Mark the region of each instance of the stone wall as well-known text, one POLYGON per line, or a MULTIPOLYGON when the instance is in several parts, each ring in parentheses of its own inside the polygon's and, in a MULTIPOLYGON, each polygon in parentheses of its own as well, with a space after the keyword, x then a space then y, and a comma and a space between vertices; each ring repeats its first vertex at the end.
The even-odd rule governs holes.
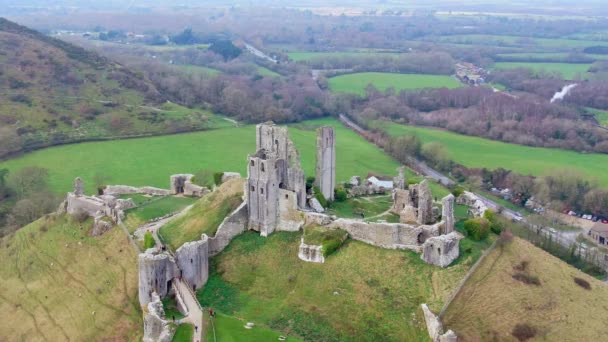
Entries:
POLYGON ((116 195, 135 194, 146 194, 154 196, 165 196, 171 194, 170 190, 147 186, 141 187, 137 187, 122 185, 107 185, 103 191, 104 195, 111 195, 118 196, 116 195))
POLYGON ((139 263, 138 267, 139 275, 139 301, 142 306, 147 305, 152 299, 152 295, 155 291, 162 299, 166 296, 170 287, 170 281, 178 274, 178 270, 173 259, 167 253, 157 253, 155 249, 149 249, 145 252, 138 255, 139 263))
POLYGON ((433 198, 432 193, 428 185, 428 180, 423 180, 418 186, 418 202, 417 206, 418 210, 418 218, 417 222, 422 225, 432 223, 434 219, 432 210, 433 206, 433 198))
POLYGON ((302 238, 300 243, 298 255, 299 259, 303 260, 303 261, 319 263, 324 263, 325 259, 321 250, 323 246, 317 245, 309 245, 304 243, 304 239, 302 238))
POLYGON ((214 237, 210 237, 208 246, 209 256, 214 256, 220 253, 230 243, 233 238, 247 230, 248 222, 248 210, 247 203, 243 202, 235 211, 225 218, 218 228, 214 237))
POLYGON ((334 197, 334 190, 336 182, 335 177, 336 160, 335 149, 335 135, 334 128, 329 126, 323 126, 317 130, 317 135, 316 176, 315 180, 323 196, 329 201, 333 201, 334 197))
POLYGON ((150 302, 147 306, 147 312, 144 317, 144 333, 143 342, 169 342, 173 340, 174 330, 165 318, 165 314, 162 303, 157 293, 153 293, 150 302))
POLYGON ((453 195, 451 193, 442 199, 442 221, 444 221, 444 224, 442 232, 444 234, 448 234, 454 231, 454 225, 455 221, 454 212, 454 203, 455 199, 453 195))
POLYGON ((430 310, 426 304, 421 304, 421 308, 423 312, 428 332, 430 337, 433 342, 457 342, 457 337, 455 333, 451 330, 443 334, 443 326, 439 318, 434 314, 430 310))
POLYGON ((429 237, 439 235, 441 222, 434 225, 422 225, 418 226, 398 223, 383 223, 365 222, 360 220, 346 219, 337 219, 328 225, 329 228, 338 228, 347 231, 352 239, 358 240, 372 245, 390 249, 406 249, 413 250, 417 252, 421 252, 421 246, 429 237))
POLYGON ((277 226, 277 231, 290 231, 292 232, 299 231, 305 223, 304 218, 304 214, 298 210, 297 201, 297 196, 296 192, 287 190, 279 189, 279 222, 277 226))
POLYGON ((103 200, 99 198, 87 196, 77 196, 73 193, 68 193, 66 198, 67 202, 66 210, 68 214, 73 215, 81 211, 86 212, 89 216, 93 217, 98 216, 98 212, 99 213, 110 216, 109 208, 108 208, 103 200))
POLYGON ((186 281, 190 286, 200 290, 207 281, 208 277, 208 238, 206 234, 202 234, 201 240, 189 242, 185 243, 176 250, 175 254, 177 265, 181 273, 182 279, 186 281))

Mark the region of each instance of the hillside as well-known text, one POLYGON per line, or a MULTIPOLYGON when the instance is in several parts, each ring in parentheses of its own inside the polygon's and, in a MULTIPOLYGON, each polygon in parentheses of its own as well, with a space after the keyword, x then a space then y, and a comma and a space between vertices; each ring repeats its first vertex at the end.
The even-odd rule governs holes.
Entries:
POLYGON ((511 341, 518 340, 511 334, 516 324, 527 324, 536 330, 535 339, 551 341, 599 341, 605 339, 605 325, 608 318, 608 286, 601 282, 583 273, 525 241, 517 238, 503 248, 498 247, 489 254, 448 308, 443 319, 444 326, 455 331, 461 341, 488 341, 492 340, 511 341), (538 279, 539 285, 528 284, 513 278, 517 274, 525 274, 520 279, 538 279), (590 283, 590 290, 584 289, 575 282, 576 277, 590 283))
POLYGON ((4 19, 0 17, 0 157, 13 152, 62 143, 96 138, 147 133, 173 132, 205 127, 207 117, 201 112, 195 112, 179 106, 167 104, 154 85, 143 76, 97 54, 63 41, 52 38, 4 19))
POLYGON ((137 254, 119 228, 114 228, 101 237, 89 237, 87 233, 91 220, 81 224, 72 221, 66 216, 47 216, 2 239, 0 253, 0 335, 11 340, 36 341, 81 341, 104 340, 127 341, 138 340, 141 333, 142 320, 137 297, 137 254))

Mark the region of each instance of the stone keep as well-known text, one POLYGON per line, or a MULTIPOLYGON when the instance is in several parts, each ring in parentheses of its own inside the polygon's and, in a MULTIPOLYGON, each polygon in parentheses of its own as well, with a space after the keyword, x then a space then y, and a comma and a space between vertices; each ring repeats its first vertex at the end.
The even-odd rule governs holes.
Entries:
POLYGON ((327 126, 323 126, 317 130, 317 148, 316 171, 316 183, 324 197, 328 200, 332 202, 334 198, 335 178, 335 170, 336 166, 335 157, 335 132, 333 127, 327 126))
POLYGON ((142 306, 148 304, 152 299, 152 295, 155 291, 162 299, 166 296, 170 287, 170 281, 174 278, 177 273, 177 269, 174 262, 170 256, 164 253, 156 254, 154 249, 150 249, 144 253, 139 254, 139 301, 142 306))
POLYGON ((444 223, 443 234, 448 234, 454 231, 454 220, 455 222, 454 213, 454 204, 455 198, 451 193, 442 199, 442 220, 444 223))
POLYGON ((288 137, 286 128, 276 126, 271 123, 256 125, 256 140, 257 154, 248 157, 247 201, 249 220, 249 228, 260 232, 262 236, 267 236, 277 229, 280 219, 280 202, 286 195, 290 198, 296 197, 297 208, 304 208, 306 204, 306 189, 304 173, 300 165, 299 156, 293 144, 288 137))
POLYGON ((178 268, 180 269, 182 278, 192 287, 199 290, 205 284, 208 278, 208 238, 206 234, 202 234, 201 240, 189 242, 184 244, 176 250, 176 259, 178 268))

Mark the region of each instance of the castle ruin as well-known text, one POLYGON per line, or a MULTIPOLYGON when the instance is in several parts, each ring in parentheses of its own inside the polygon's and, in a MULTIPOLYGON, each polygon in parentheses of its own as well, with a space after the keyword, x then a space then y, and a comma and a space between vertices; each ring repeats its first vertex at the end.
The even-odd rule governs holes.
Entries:
POLYGON ((335 135, 334 128, 329 126, 323 126, 317 130, 317 146, 316 173, 315 181, 325 199, 332 201, 334 200, 334 190, 336 182, 335 177, 336 160, 335 151, 335 135))

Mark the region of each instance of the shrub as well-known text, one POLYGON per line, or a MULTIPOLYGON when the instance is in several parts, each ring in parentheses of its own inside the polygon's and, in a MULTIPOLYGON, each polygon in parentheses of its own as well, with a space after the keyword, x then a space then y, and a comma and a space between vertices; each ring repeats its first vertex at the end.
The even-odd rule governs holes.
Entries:
POLYGON ((500 234, 502 230, 502 227, 499 221, 497 220, 494 212, 490 210, 486 210, 483 215, 483 216, 490 224, 490 229, 493 233, 498 234, 500 234))
POLYGON ((314 186, 314 195, 315 197, 324 208, 327 208, 329 205, 328 201, 326 199, 321 192, 318 186, 314 186))
POLYGON ((512 335, 520 341, 525 341, 532 338, 536 335, 536 329, 533 327, 529 325, 524 323, 520 323, 515 326, 512 331, 512 335))
POLYGON ((574 277, 574 282, 581 287, 587 290, 591 290, 591 286, 590 283, 583 279, 582 278, 574 277))
POLYGON ((498 240, 499 244, 503 245, 507 244, 511 242, 513 238, 513 235, 511 231, 509 230, 502 230, 500 233, 499 238, 498 240))
POLYGON ((213 175, 215 185, 219 186, 222 182, 222 178, 224 173, 222 172, 215 172, 213 175))
POLYGON ((315 179, 316 181, 315 177, 311 176, 306 178, 306 187, 307 191, 308 191, 314 187, 315 179))
POLYGON ((340 239, 331 239, 333 240, 324 241, 322 245, 322 249, 323 255, 326 258, 330 255, 337 251, 342 244, 344 242, 340 239))
POLYGON ((452 191, 452 193, 456 198, 463 194, 465 190, 464 188, 460 186, 456 186, 452 191))
POLYGON ((489 231, 490 222, 484 218, 472 218, 474 219, 469 219, 464 222, 464 229, 466 230, 467 234, 471 239, 479 241, 488 237, 489 231))
POLYGON ((151 232, 147 231, 144 235, 144 249, 154 248, 156 244, 153 236, 151 232))
POLYGON ((339 186, 335 188, 334 193, 334 197, 336 202, 342 202, 346 200, 347 198, 347 193, 346 189, 342 186, 339 186))
POLYGON ((194 176, 193 178, 192 176, 191 182, 200 186, 211 188, 213 187, 214 175, 211 171, 207 170, 201 170, 197 172, 196 172, 194 176))

